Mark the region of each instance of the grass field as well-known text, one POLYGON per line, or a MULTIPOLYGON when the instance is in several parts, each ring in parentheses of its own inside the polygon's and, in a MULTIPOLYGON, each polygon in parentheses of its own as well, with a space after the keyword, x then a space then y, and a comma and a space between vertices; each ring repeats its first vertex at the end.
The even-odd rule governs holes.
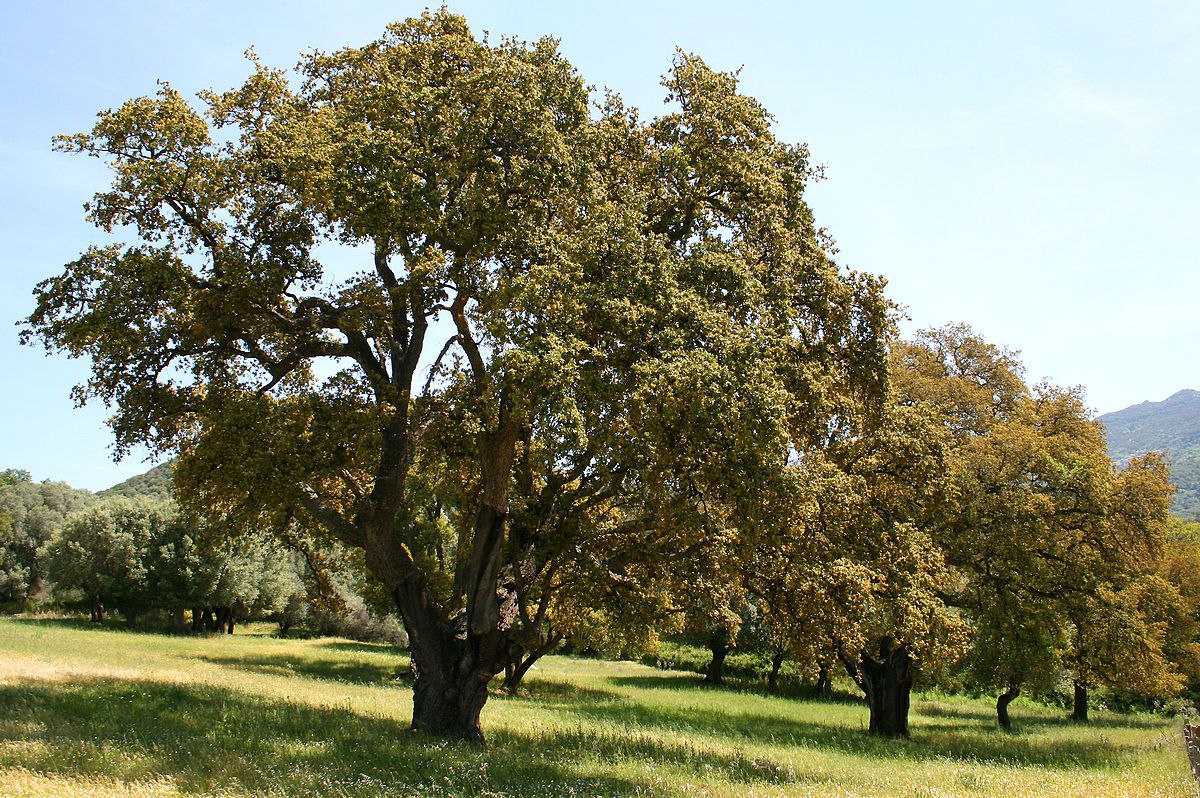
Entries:
POLYGON ((552 657, 529 675, 524 696, 493 696, 483 714, 490 747, 485 751, 413 735, 406 730, 411 705, 408 688, 394 678, 405 657, 388 647, 325 639, 287 641, 249 634, 203 639, 92 629, 70 620, 0 619, 0 796, 302 795, 307 796, 777 796, 1195 796, 1175 720, 1156 716, 1098 713, 1084 729, 1063 720, 1061 711, 1021 701, 1013 705, 1016 733, 997 732, 988 701, 915 696, 911 741, 876 740, 865 735, 866 707, 849 700, 822 702, 700 687, 694 674, 662 672, 636 664, 552 657))

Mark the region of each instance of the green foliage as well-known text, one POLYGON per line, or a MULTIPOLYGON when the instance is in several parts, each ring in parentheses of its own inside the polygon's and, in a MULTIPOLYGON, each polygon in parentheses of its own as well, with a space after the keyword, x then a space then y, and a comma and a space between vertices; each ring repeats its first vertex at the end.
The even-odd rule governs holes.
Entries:
MULTIPOLYGON (((357 549, 412 626, 419 675, 460 680, 446 696, 475 695, 521 641, 511 622, 523 607, 556 600, 539 575, 556 572, 587 589, 653 597, 635 614, 643 622, 665 603, 655 574, 682 575, 671 588, 714 597, 736 593, 736 557, 762 503, 763 485, 782 480, 789 449, 852 428, 855 416, 882 397, 892 311, 880 280, 840 268, 804 197, 814 173, 806 148, 777 139, 769 112, 739 89, 737 78, 680 51, 663 81, 669 108, 647 120, 612 95, 598 98, 551 41, 477 38, 463 18, 443 10, 393 24, 369 45, 303 55, 296 79, 257 64, 242 86, 190 102, 170 86, 101 114, 90 132, 57 138, 58 149, 99 157, 112 166, 112 184, 89 203, 89 218, 106 232, 121 228, 131 242, 93 247, 40 286, 23 337, 93 364, 76 396, 110 403, 118 452, 137 445, 181 456, 175 473, 181 500, 195 511, 284 535, 297 523, 319 551, 338 544, 357 549), (557 490, 589 493, 564 521, 508 538, 509 509, 557 490), (350 244, 364 265, 350 277, 332 273, 316 258, 321 244, 350 244), (460 481, 444 491, 419 470, 444 468, 460 481), (438 353, 424 382, 417 373, 424 352, 438 353), (517 491, 511 483, 523 458, 529 480, 517 491), (652 564, 663 552, 676 552, 677 569, 652 564)), ((566 591, 552 613, 558 627, 597 627, 566 591)))
POLYGON ((228 608, 238 617, 269 617, 285 610, 290 596, 301 590, 295 559, 276 539, 259 535, 236 534, 194 521, 178 512, 172 503, 145 497, 108 496, 86 509, 68 517, 63 527, 44 547, 48 573, 59 591, 75 591, 82 595, 95 620, 102 620, 106 609, 117 609, 132 626, 138 616, 154 609, 169 612, 218 606, 228 608))
POLYGON ((94 498, 90 492, 74 489, 62 482, 31 482, 26 476, 14 479, 0 486, 0 514, 7 522, 0 522, 0 602, 23 602, 40 595, 45 591, 46 568, 41 552, 42 547, 62 526, 68 514, 93 502, 94 498))
POLYGON ((167 462, 156 466, 145 472, 130 478, 98 493, 99 496, 123 496, 129 498, 141 496, 164 500, 173 500, 173 462, 167 462))
POLYGON ((63 527, 46 545, 46 558, 49 576, 59 589, 80 591, 92 612, 94 620, 102 620, 106 608, 115 608, 133 625, 137 616, 152 608, 157 586, 151 572, 151 554, 174 536, 171 527, 174 523, 172 508, 167 505, 144 499, 136 500, 113 498, 98 503, 69 517, 63 527))
POLYGON ((9 468, 0 472, 0 487, 3 487, 19 483, 24 483, 31 482, 31 476, 29 472, 24 470, 9 468))

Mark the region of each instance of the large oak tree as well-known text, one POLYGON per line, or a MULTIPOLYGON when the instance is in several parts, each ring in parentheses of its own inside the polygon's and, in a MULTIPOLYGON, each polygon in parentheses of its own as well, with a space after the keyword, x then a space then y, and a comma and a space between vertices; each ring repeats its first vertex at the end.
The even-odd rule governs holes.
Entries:
POLYGON ((766 110, 738 92, 736 80, 681 52, 664 81, 670 112, 646 121, 609 94, 598 102, 552 41, 480 40, 462 18, 442 11, 393 25, 370 45, 303 56, 297 78, 257 65, 244 85, 226 93, 204 92, 199 110, 169 86, 100 115, 93 131, 59 139, 59 149, 100 157, 113 167, 113 183, 87 206, 90 219, 132 242, 94 247, 42 285, 24 337, 92 361, 92 376, 76 396, 111 403, 118 454, 137 444, 182 455, 176 476, 181 499, 247 523, 306 530, 364 552, 366 566, 393 596, 410 636, 415 683, 414 729, 482 741, 479 716, 491 677, 513 661, 514 571, 542 539, 511 545, 509 519, 514 468, 535 440, 548 441, 538 478, 543 484, 617 480, 632 528, 701 539, 753 510, 759 477, 781 467, 796 434, 816 437, 838 423, 843 402, 880 391, 888 307, 875 280, 847 273, 832 261, 802 195, 812 175, 805 149, 776 140, 766 110), (470 466, 464 500, 449 523, 428 485, 447 424, 456 429, 470 466), (335 248, 358 265, 340 272, 323 261, 324 253, 335 248), (646 523, 646 517, 691 519, 685 524, 646 523))

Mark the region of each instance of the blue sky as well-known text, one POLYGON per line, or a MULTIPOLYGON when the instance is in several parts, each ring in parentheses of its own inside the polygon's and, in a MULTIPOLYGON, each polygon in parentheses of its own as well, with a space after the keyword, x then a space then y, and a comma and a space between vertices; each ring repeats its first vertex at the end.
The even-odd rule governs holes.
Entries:
MULTIPOLYGON (((817 218, 838 240, 844 264, 888 277, 891 297, 907 306, 914 327, 966 320, 992 340, 1021 351, 1031 378, 1086 386, 1092 407, 1102 413, 1200 384, 1200 271, 1195 267, 1200 241, 1200 3, 935 3, 692 3, 463 2, 452 4, 476 29, 530 38, 553 34, 589 82, 616 90, 649 115, 661 108, 659 80, 677 46, 699 53, 717 68, 742 68, 743 87, 774 113, 784 139, 807 142, 829 177, 810 194, 817 218)), ((237 84, 247 70, 241 53, 253 44, 266 64, 289 67, 302 50, 366 43, 389 21, 416 14, 425 6, 407 2, 99 3, 10 4, 0 34, 0 352, 0 465, 98 490, 148 467, 138 456, 113 464, 104 407, 73 408, 69 389, 86 375, 86 365, 18 346, 15 323, 31 310, 31 288, 99 237, 79 207, 107 178, 97 162, 50 152, 51 135, 88 129, 96 111, 153 91, 159 77, 188 93, 237 84)))

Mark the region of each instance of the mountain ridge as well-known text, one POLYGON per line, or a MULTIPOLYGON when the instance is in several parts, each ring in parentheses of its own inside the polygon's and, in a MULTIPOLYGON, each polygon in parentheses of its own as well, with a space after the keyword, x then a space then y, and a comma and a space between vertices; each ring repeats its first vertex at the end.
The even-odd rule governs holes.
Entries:
POLYGON ((1185 388, 1160 401, 1147 400, 1098 417, 1107 430, 1109 455, 1120 464, 1126 463, 1133 457, 1152 451, 1163 452, 1171 469, 1172 479, 1177 489, 1173 504, 1174 513, 1185 517, 1200 518, 1200 390, 1185 388))

